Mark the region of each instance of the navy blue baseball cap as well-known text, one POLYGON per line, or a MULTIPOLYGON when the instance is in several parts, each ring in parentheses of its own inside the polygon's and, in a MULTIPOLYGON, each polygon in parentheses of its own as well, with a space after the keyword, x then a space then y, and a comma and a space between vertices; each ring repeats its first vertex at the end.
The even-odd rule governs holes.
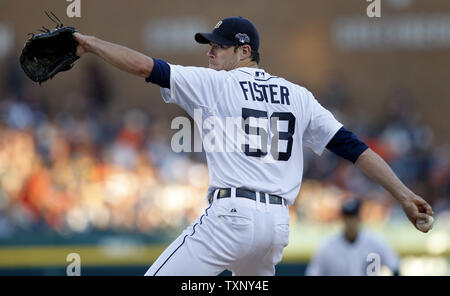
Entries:
POLYGON ((240 45, 249 44, 253 51, 258 51, 260 41, 258 32, 255 26, 248 20, 244 18, 240 17, 228 17, 218 22, 211 33, 199 33, 195 34, 195 40, 200 43, 203 44, 215 43, 221 45, 240 45))
POLYGON ((341 208, 341 213, 346 216, 359 216, 360 207, 361 205, 361 201, 358 199, 351 199, 351 200, 344 202, 341 208))

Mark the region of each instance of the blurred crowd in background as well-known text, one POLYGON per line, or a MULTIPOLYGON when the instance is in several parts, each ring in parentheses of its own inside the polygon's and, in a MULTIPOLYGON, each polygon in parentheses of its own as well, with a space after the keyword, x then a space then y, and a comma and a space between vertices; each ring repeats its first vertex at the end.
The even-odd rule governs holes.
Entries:
MULTIPOLYGON (((62 233, 114 230, 150 233, 155 230, 184 228, 203 212, 206 205, 205 196, 209 181, 207 167, 203 156, 198 153, 173 153, 170 146, 171 136, 170 119, 134 109, 110 116, 111 102, 107 80, 97 67, 92 66, 78 93, 69 95, 75 106, 69 110, 55 110, 29 88, 18 68, 13 64, 1 82, 7 85, 8 95, 0 99, 0 237, 10 237, 21 231, 40 231, 46 229, 62 233)), ((407 185, 433 205, 436 213, 450 211, 450 155, 448 143, 438 144, 432 131, 422 119, 407 89, 397 89, 386 95, 386 114, 381 121, 373 119, 369 110, 355 110, 351 103, 351 94, 346 91, 345 82, 331 78, 328 88, 315 93, 319 102, 384 158, 407 185)), ((308 150, 305 154, 304 182, 297 201, 291 208, 291 220, 315 223, 326 223, 338 220, 342 200, 356 195, 365 199, 362 214, 362 220, 385 224, 396 219, 407 221, 397 203, 381 188, 362 175, 353 165, 328 151, 320 158, 308 150)))

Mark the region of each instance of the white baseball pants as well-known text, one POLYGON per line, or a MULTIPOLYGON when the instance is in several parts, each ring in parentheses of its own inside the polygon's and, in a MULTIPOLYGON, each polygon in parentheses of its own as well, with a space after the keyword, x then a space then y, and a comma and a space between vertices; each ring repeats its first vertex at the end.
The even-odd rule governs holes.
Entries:
POLYGON ((237 276, 273 276, 275 272, 275 265, 281 261, 283 249, 288 245, 289 235, 289 214, 288 207, 284 204, 269 204, 267 195, 265 204, 259 201, 259 193, 256 193, 256 201, 235 196, 235 189, 231 189, 231 197, 218 199, 216 190, 213 201, 205 211, 193 224, 186 228, 180 236, 166 249, 146 272, 145 276, 215 276, 227 269, 237 276))

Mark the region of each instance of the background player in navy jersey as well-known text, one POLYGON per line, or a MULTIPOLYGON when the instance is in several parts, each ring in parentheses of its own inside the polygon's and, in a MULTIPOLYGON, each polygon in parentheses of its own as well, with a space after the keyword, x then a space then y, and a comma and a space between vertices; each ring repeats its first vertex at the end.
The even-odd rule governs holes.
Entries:
POLYGON ((378 235, 363 228, 360 224, 360 217, 361 199, 351 199, 343 203, 341 210, 343 225, 343 230, 338 233, 331 235, 324 240, 314 254, 306 270, 306 275, 315 276, 354 276, 381 275, 385 267, 394 275, 398 275, 400 261, 398 256, 388 243, 378 235), (373 260, 379 260, 375 263, 373 260))

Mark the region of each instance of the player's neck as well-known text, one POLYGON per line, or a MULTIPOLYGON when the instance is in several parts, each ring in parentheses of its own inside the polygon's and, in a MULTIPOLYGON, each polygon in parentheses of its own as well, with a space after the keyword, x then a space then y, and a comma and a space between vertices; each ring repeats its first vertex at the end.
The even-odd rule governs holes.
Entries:
POLYGON ((245 59, 241 61, 240 61, 236 68, 244 67, 253 68, 258 68, 258 64, 254 61, 253 61, 249 58, 247 58, 245 59))
POLYGON ((358 236, 358 232, 354 233, 344 232, 344 236, 347 241, 352 244, 357 240, 358 236))

